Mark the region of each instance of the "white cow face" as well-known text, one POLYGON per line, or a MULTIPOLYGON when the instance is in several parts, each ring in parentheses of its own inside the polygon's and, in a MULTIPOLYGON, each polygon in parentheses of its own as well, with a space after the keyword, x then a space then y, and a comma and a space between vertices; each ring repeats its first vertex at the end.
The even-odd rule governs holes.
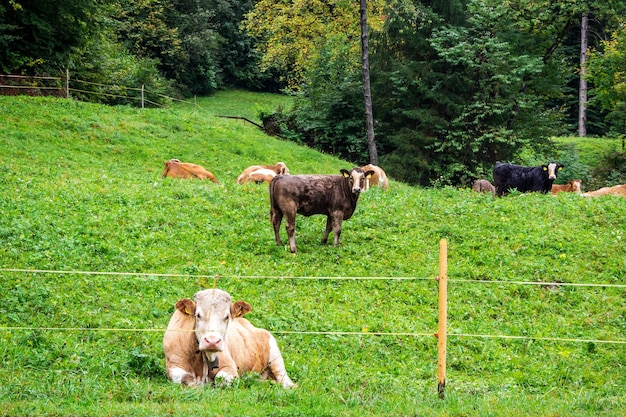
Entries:
POLYGON ((177 309, 184 314, 191 315, 195 318, 195 333, 198 344, 198 350, 206 353, 213 357, 215 353, 223 351, 226 347, 226 335, 229 324, 233 318, 241 317, 252 309, 250 305, 243 301, 231 302, 231 297, 227 292, 217 289, 202 290, 194 295, 194 301, 187 299, 182 300, 177 303, 177 309))
POLYGON ((544 171, 548 171, 548 178, 551 180, 555 180, 557 176, 557 171, 561 171, 563 167, 555 162, 551 162, 546 166, 544 166, 544 171))
POLYGON ((351 190, 353 194, 360 193, 364 189, 365 185, 365 180, 370 178, 375 172, 370 170, 365 172, 361 169, 357 167, 349 171, 343 169, 340 171, 343 175, 345 177, 349 179, 349 183, 351 190))

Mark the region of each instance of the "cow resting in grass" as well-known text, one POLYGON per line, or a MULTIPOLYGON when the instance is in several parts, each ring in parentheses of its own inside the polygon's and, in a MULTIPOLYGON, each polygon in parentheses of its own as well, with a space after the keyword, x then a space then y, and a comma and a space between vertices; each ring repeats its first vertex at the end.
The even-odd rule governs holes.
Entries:
POLYGON ((474 183, 472 187, 472 190, 479 193, 490 193, 495 196, 496 194, 496 190, 494 186, 487 180, 483 179, 479 179, 474 182, 474 183))
POLYGON ((374 171, 363 171, 359 166, 348 171, 342 168, 341 175, 302 175, 278 176, 273 179, 269 186, 271 208, 270 215, 277 245, 282 245, 279 230, 284 215, 291 253, 296 253, 295 232, 296 214, 307 216, 318 214, 327 215, 326 229, 321 242, 326 243, 331 230, 334 232, 334 245, 338 245, 341 232, 342 221, 350 219, 356 208, 360 193, 364 186, 366 178, 373 175, 374 171))
POLYGON ((291 173, 284 162, 278 162, 275 166, 267 165, 263 166, 259 165, 252 165, 243 170, 241 174, 237 178, 236 182, 240 184, 251 182, 259 183, 262 182, 270 183, 274 176, 279 175, 288 175, 291 173))
POLYGON ((523 166, 505 163, 496 162, 493 172, 494 185, 498 196, 502 196, 509 192, 510 189, 516 189, 520 192, 539 192, 546 193, 550 192, 553 183, 557 176, 557 172, 562 170, 563 166, 555 162, 551 162, 546 165, 533 167, 523 166))
POLYGON ((248 372, 260 373, 263 379, 272 379, 285 388, 296 387, 287 374, 282 356, 275 339, 267 330, 254 327, 250 322, 241 317, 252 309, 246 301, 232 302, 231 296, 226 292, 218 289, 210 289, 195 293, 194 300, 184 299, 178 301, 165 333, 163 343, 168 378, 174 382, 186 385, 199 385, 219 379, 228 384, 234 379, 248 372))
POLYGON ((582 195, 581 185, 582 187, 582 182, 579 178, 575 180, 571 180, 566 184, 553 184, 551 190, 551 194, 557 194, 563 192, 574 192, 582 195))
POLYGON ((583 196, 588 197, 593 197, 611 195, 626 197, 626 184, 621 184, 623 185, 618 185, 610 187, 604 187, 597 190, 588 192, 583 194, 583 196))
POLYGON ((209 179, 215 183, 219 183, 214 174, 210 172, 203 167, 197 164, 181 162, 179 159, 173 159, 164 162, 165 167, 161 177, 166 178, 166 177, 177 178, 186 178, 209 179))
POLYGON ((375 186, 377 185, 385 190, 388 189, 389 185, 388 179, 383 169, 378 166, 372 164, 368 164, 360 168, 365 172, 372 170, 375 173, 370 178, 366 178, 364 189, 366 192, 371 186, 375 186))

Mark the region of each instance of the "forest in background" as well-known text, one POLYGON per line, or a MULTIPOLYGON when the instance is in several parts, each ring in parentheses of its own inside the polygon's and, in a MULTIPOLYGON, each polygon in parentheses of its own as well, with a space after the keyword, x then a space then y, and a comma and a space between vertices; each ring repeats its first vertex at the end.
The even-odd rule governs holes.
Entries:
MULTIPOLYGON (((464 184, 489 174, 495 160, 518 162, 529 148, 537 161, 558 157, 550 137, 577 133, 582 54, 588 60, 582 69, 589 84, 589 99, 586 117, 587 133, 596 136, 623 136, 626 129, 626 16, 624 1, 542 0, 455 0, 451 1, 369 0, 368 7, 371 82, 374 122, 380 163, 394 178, 414 184, 464 184), (580 24, 587 19, 586 42, 580 24)), ((348 0, 240 1, 202 0, 60 0, 53 2, 11 0, 0 6, 0 71, 7 74, 56 76, 70 68, 75 77, 94 83, 146 88, 166 96, 208 95, 228 87, 295 94, 295 106, 264 116, 275 119, 284 137, 360 164, 368 161, 363 102, 359 15, 359 4, 348 0)), ((113 96, 88 96, 76 98, 120 105, 113 96)), ((623 161, 623 150, 612 159, 623 161)))

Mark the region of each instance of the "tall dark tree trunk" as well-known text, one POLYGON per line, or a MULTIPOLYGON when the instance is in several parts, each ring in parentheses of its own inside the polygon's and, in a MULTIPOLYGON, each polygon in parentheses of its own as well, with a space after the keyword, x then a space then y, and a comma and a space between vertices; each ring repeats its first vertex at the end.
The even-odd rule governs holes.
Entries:
POLYGON ((361 34, 362 60, 363 82, 365 107, 366 125, 368 141, 368 146, 370 161, 371 164, 378 165, 378 155, 375 140, 371 94, 369 66, 368 37, 367 12, 366 8, 367 4, 367 0, 360 0, 360 12, 361 34))
POLYGON ((587 82, 585 78, 586 74, 586 58, 588 43, 588 17, 587 13, 583 13, 581 21, 581 38, 580 61, 580 73, 579 96, 579 105, 578 136, 582 137, 586 136, 586 121, 587 117, 586 115, 588 96, 587 98, 588 89, 587 82))

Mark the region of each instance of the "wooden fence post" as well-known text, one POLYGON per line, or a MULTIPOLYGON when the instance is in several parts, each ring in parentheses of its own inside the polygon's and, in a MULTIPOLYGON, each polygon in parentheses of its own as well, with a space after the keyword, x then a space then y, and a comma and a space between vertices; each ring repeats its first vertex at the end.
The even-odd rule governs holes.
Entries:
POLYGON ((69 87, 69 78, 70 80, 69 70, 70 69, 66 68, 66 98, 68 99, 70 98, 69 87))
POLYGON ((446 239, 440 239, 439 278, 438 276, 439 286, 438 333, 438 392, 439 398, 444 399, 445 395, 446 373, 446 358, 447 350, 446 346, 447 336, 447 243, 446 239))
POLYGON ((144 87, 145 87, 143 83, 141 86, 141 107, 143 110, 144 106, 144 87))

